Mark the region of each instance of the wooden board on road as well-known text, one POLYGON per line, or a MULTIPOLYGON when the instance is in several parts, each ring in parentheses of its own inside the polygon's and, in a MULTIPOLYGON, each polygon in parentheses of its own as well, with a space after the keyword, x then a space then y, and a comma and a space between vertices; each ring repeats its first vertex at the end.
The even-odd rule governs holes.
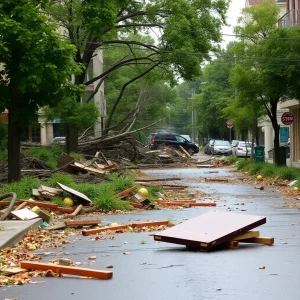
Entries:
POLYGON ((226 243, 256 227, 266 223, 266 217, 243 214, 239 214, 230 212, 212 211, 191 219, 171 228, 169 228, 154 235, 154 240, 159 241, 173 243, 201 249, 209 250, 219 245, 226 243))

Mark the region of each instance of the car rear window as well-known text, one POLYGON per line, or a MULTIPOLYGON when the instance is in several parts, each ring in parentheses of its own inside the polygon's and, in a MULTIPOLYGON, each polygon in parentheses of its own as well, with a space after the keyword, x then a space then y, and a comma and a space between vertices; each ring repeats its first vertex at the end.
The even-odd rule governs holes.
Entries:
POLYGON ((230 146, 230 143, 227 141, 215 141, 214 144, 216 146, 230 146))
POLYGON ((247 144, 245 143, 240 143, 240 146, 243 147, 251 147, 251 146, 248 142, 247 144))

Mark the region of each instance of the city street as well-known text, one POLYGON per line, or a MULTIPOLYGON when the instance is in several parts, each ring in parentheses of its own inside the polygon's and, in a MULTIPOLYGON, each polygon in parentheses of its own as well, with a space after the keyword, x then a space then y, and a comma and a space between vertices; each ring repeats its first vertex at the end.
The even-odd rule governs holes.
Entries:
POLYGON ((219 168, 217 173, 207 173, 209 169, 165 169, 148 170, 144 172, 156 178, 179 177, 183 179, 172 183, 188 185, 191 191, 201 191, 210 195, 217 203, 217 207, 205 207, 144 211, 135 214, 107 215, 100 218, 102 222, 116 222, 120 224, 135 221, 169 219, 176 224, 180 222, 212 210, 225 211, 229 210, 243 214, 249 214, 267 217, 267 223, 257 228, 262 236, 275 237, 275 244, 271 246, 240 244, 240 249, 228 249, 209 252, 197 252, 189 251, 183 246, 154 241, 148 232, 115 234, 113 239, 94 241, 92 236, 72 236, 76 243, 68 244, 63 248, 39 250, 39 252, 57 253, 43 256, 45 261, 62 257, 69 258, 73 261, 86 263, 80 266, 105 270, 107 265, 113 265, 112 271, 114 272, 112 280, 85 279, 66 276, 62 278, 35 278, 43 283, 1 288, 1 299, 36 300, 80 300, 84 299, 93 300, 101 299, 110 300, 164 300, 168 299, 177 300, 215 299, 230 300, 281 300, 300 300, 300 210, 281 207, 286 200, 276 191, 254 189, 252 185, 204 183, 204 177, 214 176, 231 177, 240 175, 230 169, 219 168), (88 256, 96 256, 95 263, 89 266, 88 256))

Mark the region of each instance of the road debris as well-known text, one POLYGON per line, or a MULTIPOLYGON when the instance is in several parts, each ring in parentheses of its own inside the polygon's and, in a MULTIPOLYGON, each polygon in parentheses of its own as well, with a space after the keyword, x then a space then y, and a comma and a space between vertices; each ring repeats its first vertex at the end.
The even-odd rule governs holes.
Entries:
POLYGON ((256 237, 258 232, 248 232, 249 230, 266 223, 266 217, 255 216, 251 215, 239 214, 228 212, 212 211, 184 222, 171 228, 169 228, 154 235, 154 240, 159 241, 179 244, 198 249, 207 250, 215 249, 219 246, 224 246, 237 249, 239 242, 248 243, 252 243, 270 245, 274 244, 274 238, 256 237))
POLYGON ((79 268, 70 266, 66 266, 53 264, 44 263, 28 261, 21 261, 20 264, 21 268, 32 270, 51 271, 58 274, 65 274, 96 278, 103 279, 111 279, 113 275, 113 273, 109 271, 103 271, 91 269, 83 268, 79 268))

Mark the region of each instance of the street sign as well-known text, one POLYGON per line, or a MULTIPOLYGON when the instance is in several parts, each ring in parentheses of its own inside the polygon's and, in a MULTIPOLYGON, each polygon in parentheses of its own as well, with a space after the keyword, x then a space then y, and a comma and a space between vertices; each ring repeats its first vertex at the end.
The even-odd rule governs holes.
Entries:
POLYGON ((293 123, 294 119, 294 117, 292 113, 290 112, 286 112, 282 114, 281 119, 282 123, 285 125, 291 125, 293 123))
POLYGON ((229 120, 227 120, 226 123, 227 128, 233 128, 233 123, 229 120))

